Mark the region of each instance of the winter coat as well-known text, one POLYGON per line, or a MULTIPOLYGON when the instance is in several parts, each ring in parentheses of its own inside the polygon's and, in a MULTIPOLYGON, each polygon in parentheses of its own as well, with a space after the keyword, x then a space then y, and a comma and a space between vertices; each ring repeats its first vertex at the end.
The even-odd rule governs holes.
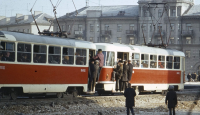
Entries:
POLYGON ((92 76, 93 78, 97 78, 97 76, 99 69, 99 65, 95 64, 94 67, 94 72, 92 73, 93 75, 92 76))
POLYGON ((135 103, 134 98, 136 95, 135 90, 132 88, 126 88, 124 94, 124 95, 126 98, 126 107, 131 107, 135 106, 135 103))
POLYGON ((175 107, 177 104, 177 96, 175 91, 171 90, 167 93, 165 101, 166 104, 168 104, 168 108, 175 108, 175 107))
POLYGON ((116 69, 116 79, 121 79, 121 78, 123 75, 123 66, 118 65, 116 69))
POLYGON ((130 81, 132 77, 133 67, 133 66, 130 62, 128 65, 128 81, 130 81))
POLYGON ((191 79, 191 75, 188 74, 187 76, 187 80, 188 78, 190 80, 191 79))
POLYGON ((127 77, 128 66, 124 64, 123 67, 123 74, 122 81, 128 81, 128 77, 127 79, 128 75, 127 77))
POLYGON ((95 67, 94 68, 95 65, 91 63, 90 63, 89 67, 90 71, 89 69, 90 73, 90 76, 88 77, 93 78, 94 77, 95 67))

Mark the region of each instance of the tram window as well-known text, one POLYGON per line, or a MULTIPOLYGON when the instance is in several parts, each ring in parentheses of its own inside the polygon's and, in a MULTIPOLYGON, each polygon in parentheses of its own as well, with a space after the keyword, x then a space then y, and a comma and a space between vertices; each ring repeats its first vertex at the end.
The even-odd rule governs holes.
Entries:
POLYGON ((138 53, 132 53, 132 61, 133 67, 139 67, 140 59, 140 54, 138 53))
POLYGON ((74 64, 74 48, 63 48, 63 52, 62 63, 65 64, 74 64))
POLYGON ((34 63, 46 63, 46 46, 44 45, 34 45, 34 50, 33 59, 34 63))
POLYGON ((172 69, 172 67, 173 57, 171 56, 167 56, 166 59, 166 68, 168 69, 172 69))
POLYGON ((106 61, 106 66, 114 66, 115 64, 115 53, 113 52, 107 52, 106 61))
POLYGON ((76 65, 86 65, 86 49, 76 49, 76 65))
POLYGON ((180 69, 180 57, 174 57, 174 69, 180 69))
POLYGON ((61 49, 60 47, 49 46, 49 56, 48 54, 49 58, 48 56, 48 62, 52 64, 60 64, 60 61, 61 49))
POLYGON ((13 42, 0 42, 1 49, 0 50, 0 60, 3 61, 12 61, 12 63, 15 59, 15 43, 13 42))
POLYGON ((157 68, 157 55, 150 55, 150 68, 157 68))
POLYGON ((148 68, 149 59, 149 55, 147 54, 141 54, 141 68, 148 68))
POLYGON ((160 56, 159 54, 158 59, 158 68, 163 69, 165 68, 165 56, 160 56))
POLYGON ((31 44, 26 44, 18 43, 17 50, 18 48, 17 53, 17 61, 20 62, 31 62, 31 44))

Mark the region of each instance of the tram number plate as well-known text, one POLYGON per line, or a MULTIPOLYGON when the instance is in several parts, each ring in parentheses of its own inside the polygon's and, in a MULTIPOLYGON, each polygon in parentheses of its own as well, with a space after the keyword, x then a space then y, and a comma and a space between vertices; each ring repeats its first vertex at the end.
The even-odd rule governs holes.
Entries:
POLYGON ((86 69, 81 69, 81 72, 86 72, 86 69))
POLYGON ((5 70, 5 66, 0 66, 0 70, 1 69, 5 70))

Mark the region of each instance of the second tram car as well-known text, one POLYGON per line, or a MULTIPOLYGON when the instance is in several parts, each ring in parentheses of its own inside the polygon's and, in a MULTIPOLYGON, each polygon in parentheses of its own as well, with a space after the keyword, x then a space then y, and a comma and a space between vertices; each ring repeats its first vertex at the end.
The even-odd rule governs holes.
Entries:
POLYGON ((99 80, 96 86, 96 90, 100 94, 108 92, 109 93, 115 93, 116 91, 116 83, 112 77, 113 71, 117 64, 115 63, 117 62, 119 58, 123 60, 131 60, 133 65, 133 67, 132 78, 130 82, 132 86, 136 89, 136 93, 138 94, 141 92, 149 91, 166 93, 167 90, 169 85, 173 85, 175 88, 175 90, 179 90, 184 88, 184 75, 185 70, 184 66, 185 60, 185 56, 183 52, 171 49, 166 49, 143 46, 131 45, 126 45, 115 43, 111 44, 107 43, 95 43, 97 49, 102 49, 104 56, 104 65, 101 71, 100 75, 99 80))

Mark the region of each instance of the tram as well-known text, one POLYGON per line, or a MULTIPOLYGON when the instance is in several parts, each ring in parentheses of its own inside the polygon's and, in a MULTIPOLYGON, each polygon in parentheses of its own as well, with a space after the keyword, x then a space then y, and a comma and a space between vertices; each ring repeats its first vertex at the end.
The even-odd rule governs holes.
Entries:
POLYGON ((116 83, 114 79, 112 78, 114 69, 115 68, 117 64, 116 63, 119 58, 123 60, 131 60, 133 65, 133 67, 132 78, 130 82, 132 87, 135 88, 137 95, 141 92, 161 92, 165 95, 169 85, 173 85, 175 88, 175 90, 179 90, 184 89, 185 64, 185 55, 183 52, 171 49, 165 49, 152 47, 132 45, 126 45, 115 43, 111 44, 107 43, 95 43, 97 49, 102 49, 104 56, 104 65, 102 68, 99 79, 98 83, 96 86, 96 90, 99 94, 106 93, 116 93, 116 83))
POLYGON ((88 88, 88 72, 89 58, 89 54, 94 55, 96 48, 95 44, 89 42, 66 38, 62 38, 47 36, 41 36, 14 32, 0 31, 0 44, 2 48, 0 50, 0 85, 1 91, 5 94, 10 94, 12 99, 16 99, 17 95, 24 94, 55 94, 59 98, 61 98, 65 92, 72 93, 76 94, 77 93, 87 92, 88 88))

